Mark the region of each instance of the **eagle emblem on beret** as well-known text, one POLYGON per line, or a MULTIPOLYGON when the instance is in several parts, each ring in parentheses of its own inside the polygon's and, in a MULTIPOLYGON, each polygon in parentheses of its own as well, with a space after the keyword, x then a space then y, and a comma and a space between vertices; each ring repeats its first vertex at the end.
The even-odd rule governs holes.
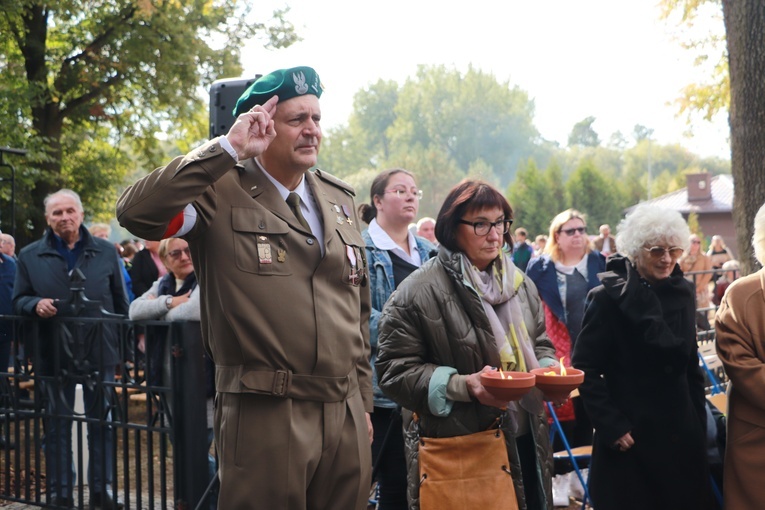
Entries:
POLYGON ((305 74, 301 71, 297 73, 293 73, 293 80, 295 84, 295 89, 298 94, 305 94, 308 90, 308 85, 306 82, 305 74))

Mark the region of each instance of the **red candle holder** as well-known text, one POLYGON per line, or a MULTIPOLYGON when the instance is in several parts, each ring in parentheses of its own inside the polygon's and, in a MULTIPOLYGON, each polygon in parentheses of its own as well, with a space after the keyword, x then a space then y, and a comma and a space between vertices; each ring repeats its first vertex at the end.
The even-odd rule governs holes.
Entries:
POLYGON ((531 373, 535 374, 536 378, 536 387, 542 391, 544 395, 544 399, 549 401, 566 399, 574 389, 578 388, 583 381, 584 377, 584 372, 572 367, 566 367, 566 375, 561 375, 561 366, 556 367, 540 368, 532 369, 531 373), (549 373, 554 371, 554 375, 549 373))
POLYGON ((480 374, 481 383, 489 393, 499 399, 510 401, 519 400, 535 386, 535 374, 524 372, 505 372, 493 371, 491 372, 484 372, 480 374), (504 374, 505 378, 503 379, 501 374, 504 374))

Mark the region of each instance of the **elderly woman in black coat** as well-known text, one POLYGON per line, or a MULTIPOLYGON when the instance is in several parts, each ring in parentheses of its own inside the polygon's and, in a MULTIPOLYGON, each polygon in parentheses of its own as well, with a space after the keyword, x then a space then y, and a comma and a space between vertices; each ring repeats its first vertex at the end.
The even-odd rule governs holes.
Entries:
POLYGON ((599 275, 602 283, 588 294, 582 328, 574 347, 573 366, 586 372, 580 393, 595 429, 589 484, 593 503, 598 510, 712 508, 714 500, 710 488, 705 443, 706 416, 704 382, 699 366, 695 333, 695 294, 693 284, 684 279, 676 261, 688 244, 689 228, 679 213, 650 206, 639 206, 620 223, 616 242, 626 257, 615 255, 608 260, 606 272, 599 275))

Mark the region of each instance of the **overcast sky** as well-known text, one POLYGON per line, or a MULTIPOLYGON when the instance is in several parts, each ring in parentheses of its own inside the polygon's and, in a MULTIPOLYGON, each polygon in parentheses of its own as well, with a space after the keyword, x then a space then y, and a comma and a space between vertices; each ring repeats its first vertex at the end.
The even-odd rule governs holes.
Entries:
MULTIPOLYGON (((688 128, 683 118, 676 118, 677 107, 673 104, 684 85, 698 79, 703 72, 693 67, 693 55, 679 45, 676 25, 659 20, 660 12, 655 0, 546 0, 528 1, 508 0, 455 2, 428 0, 389 0, 381 3, 364 0, 287 0, 259 0, 255 9, 260 18, 285 5, 292 7, 288 17, 304 40, 285 50, 266 50, 255 41, 242 52, 246 76, 299 65, 309 65, 318 71, 326 88, 322 98, 323 123, 325 128, 346 123, 352 108, 353 94, 380 79, 402 82, 414 75, 418 64, 445 64, 463 72, 471 65, 525 90, 535 102, 535 125, 544 137, 565 146, 573 124, 589 116, 597 117, 594 127, 604 142, 617 129, 629 137, 636 123, 654 129, 654 139, 664 143, 678 143, 703 156, 729 157, 727 117, 721 115, 714 124, 697 123, 692 139, 684 135, 688 128)), ((721 20, 710 19, 710 29, 720 29, 721 20)))

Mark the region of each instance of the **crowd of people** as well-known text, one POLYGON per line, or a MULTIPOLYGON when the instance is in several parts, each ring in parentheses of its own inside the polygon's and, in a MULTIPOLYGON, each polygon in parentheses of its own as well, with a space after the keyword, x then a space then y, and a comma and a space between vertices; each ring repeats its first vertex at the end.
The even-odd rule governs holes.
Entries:
MULTIPOLYGON (((47 228, 42 238, 24 247, 17 257, 14 252, 0 254, 0 314, 30 316, 46 319, 69 316, 74 312, 67 306, 71 290, 70 280, 75 271, 82 272, 85 298, 98 302, 103 310, 136 319, 201 320, 198 293, 194 294, 196 283, 186 241, 178 238, 159 242, 160 254, 156 260, 148 255, 155 275, 147 290, 141 286, 145 280, 139 271, 133 271, 132 260, 136 253, 152 254, 149 248, 135 252, 136 242, 132 240, 116 244, 110 241, 111 227, 105 223, 92 223, 86 228, 84 224, 85 213, 78 193, 62 188, 48 196, 43 203, 47 228), (177 290, 176 281, 187 282, 177 290)), ((67 377, 64 386, 45 392, 44 448, 47 470, 47 490, 50 503, 58 507, 74 508, 75 475, 71 428, 75 395, 75 380, 67 377)), ((112 489, 115 474, 113 469, 114 437, 104 426, 111 418, 106 400, 97 385, 83 385, 83 396, 88 426, 88 464, 89 508, 109 510, 122 508, 123 504, 112 489)), ((55 345, 58 337, 50 322, 42 322, 38 356, 42 364, 34 372, 42 376, 57 377, 62 368, 110 382, 114 382, 117 367, 128 360, 122 358, 114 325, 105 324, 103 328, 87 327, 85 357, 74 365, 65 364, 65 348, 55 345)), ((11 321, 0 321, 0 360, 4 371, 15 363, 11 355, 13 332, 11 321)), ((215 382, 210 376, 208 386, 209 428, 212 441, 212 400, 215 382)), ((80 316, 100 317, 101 310, 86 308, 78 312, 80 316)), ((3 433, 1 446, 8 449, 16 446, 3 433)), ((211 457, 210 478, 215 476, 216 467, 211 457)), ((10 235, 3 246, 16 246, 10 235)), ((146 367, 161 367, 159 359, 146 367)), ((161 384, 156 374, 152 384, 161 384)), ((150 353, 163 352, 155 348, 150 353)))
MULTIPOLYGON (((513 207, 491 183, 469 178, 451 187, 436 217, 418 217, 421 193, 415 172, 399 167, 380 172, 371 183, 368 203, 358 204, 353 187, 315 167, 322 138, 320 98, 324 88, 315 69, 300 67, 274 71, 254 81, 237 102, 230 131, 157 169, 127 188, 117 203, 117 221, 140 239, 112 244, 108 225, 83 226, 84 212, 77 193, 60 189, 44 203, 49 230, 16 257, 4 249, 14 242, 0 237, 0 283, 2 311, 51 319, 67 294, 66 275, 75 268, 87 273, 86 295, 133 319, 199 320, 208 358, 208 428, 218 456, 210 459, 210 474, 219 473, 219 508, 251 508, 255 500, 277 509, 366 509, 373 479, 377 482, 378 509, 421 509, 420 490, 425 481, 417 463, 423 439, 469 436, 493 429, 503 440, 513 500, 498 508, 552 509, 553 451, 561 448, 549 435, 551 417, 540 392, 535 389, 516 401, 497 398, 482 385, 481 375, 495 370, 529 372, 536 368, 576 367, 585 373, 577 397, 552 402, 571 446, 592 446, 590 490, 597 509, 715 508, 707 451, 707 413, 704 380, 697 358, 696 328, 710 330, 711 300, 722 307, 715 324, 722 333, 720 350, 741 410, 732 429, 743 442, 726 450, 725 496, 734 508, 755 508, 740 501, 756 501, 757 488, 747 475, 761 465, 747 432, 762 422, 753 386, 763 368, 756 330, 764 324, 750 303, 761 282, 749 277, 736 284, 739 266, 720 236, 714 236, 707 254, 680 214, 643 204, 620 221, 614 236, 608 224, 589 236, 586 215, 572 207, 551 218, 548 231, 535 236, 514 223, 513 207)), ((45 455, 49 467, 71 459, 71 436, 55 418, 46 421, 45 455)), ((121 508, 110 489, 113 472, 90 472, 91 508, 121 508)), ((47 480, 54 504, 71 509, 73 476, 67 468, 47 480)), ((48 404, 54 416, 65 417, 74 394, 69 387, 48 404)), ((109 368, 98 376, 113 379, 117 356, 109 334, 102 344, 109 368)), ((91 465, 110 465, 111 444, 91 453, 91 465)), ((9 357, 6 343, 0 343, 0 356, 9 357)), ((756 228, 765 229, 765 212, 756 228)))

